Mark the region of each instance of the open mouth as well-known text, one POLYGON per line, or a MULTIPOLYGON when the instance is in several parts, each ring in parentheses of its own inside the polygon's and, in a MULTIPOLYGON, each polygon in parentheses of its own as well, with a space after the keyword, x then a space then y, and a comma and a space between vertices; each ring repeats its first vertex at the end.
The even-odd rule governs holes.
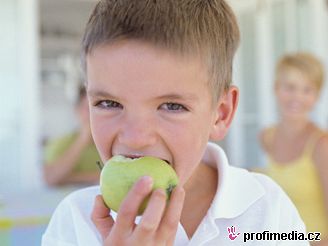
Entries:
MULTIPOLYGON (((143 157, 147 157, 146 156, 136 155, 116 155, 111 158, 115 159, 117 161, 133 161, 137 159, 139 159, 143 157)), ((169 165, 171 165, 171 163, 166 159, 160 158, 155 156, 151 156, 153 157, 161 160, 165 162, 169 165)))

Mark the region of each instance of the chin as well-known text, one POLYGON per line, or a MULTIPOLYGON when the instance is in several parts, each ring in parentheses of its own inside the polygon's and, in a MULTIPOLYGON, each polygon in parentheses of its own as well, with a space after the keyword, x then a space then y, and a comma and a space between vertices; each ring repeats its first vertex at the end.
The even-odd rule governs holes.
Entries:
POLYGON ((304 119, 308 118, 308 115, 303 113, 288 112, 284 114, 284 118, 289 120, 296 121, 304 120, 304 119))

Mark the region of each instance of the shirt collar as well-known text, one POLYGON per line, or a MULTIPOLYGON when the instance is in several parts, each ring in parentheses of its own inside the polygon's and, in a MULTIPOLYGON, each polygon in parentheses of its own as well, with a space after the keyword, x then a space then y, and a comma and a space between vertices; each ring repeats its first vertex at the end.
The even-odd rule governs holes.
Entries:
POLYGON ((219 180, 216 194, 209 209, 210 217, 214 219, 225 218, 233 218, 238 216, 245 212, 248 208, 265 194, 265 190, 261 185, 254 177, 251 173, 244 169, 230 166, 223 150, 216 144, 209 142, 203 160, 206 163, 216 164, 219 180))

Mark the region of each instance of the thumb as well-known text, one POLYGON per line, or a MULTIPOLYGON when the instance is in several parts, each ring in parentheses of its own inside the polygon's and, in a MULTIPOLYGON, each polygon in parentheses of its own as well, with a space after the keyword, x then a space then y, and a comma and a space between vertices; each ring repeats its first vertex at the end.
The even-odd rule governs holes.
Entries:
POLYGON ((91 216, 91 219, 94 224, 101 235, 103 240, 107 237, 111 230, 114 224, 114 220, 113 219, 110 215, 110 209, 105 205, 101 195, 97 195, 95 199, 94 205, 91 216))

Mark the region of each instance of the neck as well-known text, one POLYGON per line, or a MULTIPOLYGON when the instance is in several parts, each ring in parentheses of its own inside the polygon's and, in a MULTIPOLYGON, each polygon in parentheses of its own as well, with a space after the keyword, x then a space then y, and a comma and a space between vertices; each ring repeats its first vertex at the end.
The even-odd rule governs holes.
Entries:
POLYGON ((217 170, 207 165, 200 164, 195 171, 193 175, 187 182, 184 186, 186 192, 185 201, 181 216, 181 223, 185 230, 190 239, 194 233, 199 225, 206 214, 209 208, 216 193, 217 187, 217 174, 218 176, 217 170))
POLYGON ((192 195, 196 192, 201 194, 203 191, 207 191, 204 193, 208 193, 209 190, 212 190, 217 188, 217 174, 218 176, 217 170, 213 168, 208 165, 201 163, 196 169, 193 174, 189 179, 184 186, 185 191, 187 196, 188 194, 192 195))
POLYGON ((308 119, 302 119, 304 120, 297 119, 299 120, 290 119, 284 118, 286 119, 281 119, 280 123, 277 126, 278 130, 287 135, 297 135, 298 133, 306 131, 312 124, 308 119))

